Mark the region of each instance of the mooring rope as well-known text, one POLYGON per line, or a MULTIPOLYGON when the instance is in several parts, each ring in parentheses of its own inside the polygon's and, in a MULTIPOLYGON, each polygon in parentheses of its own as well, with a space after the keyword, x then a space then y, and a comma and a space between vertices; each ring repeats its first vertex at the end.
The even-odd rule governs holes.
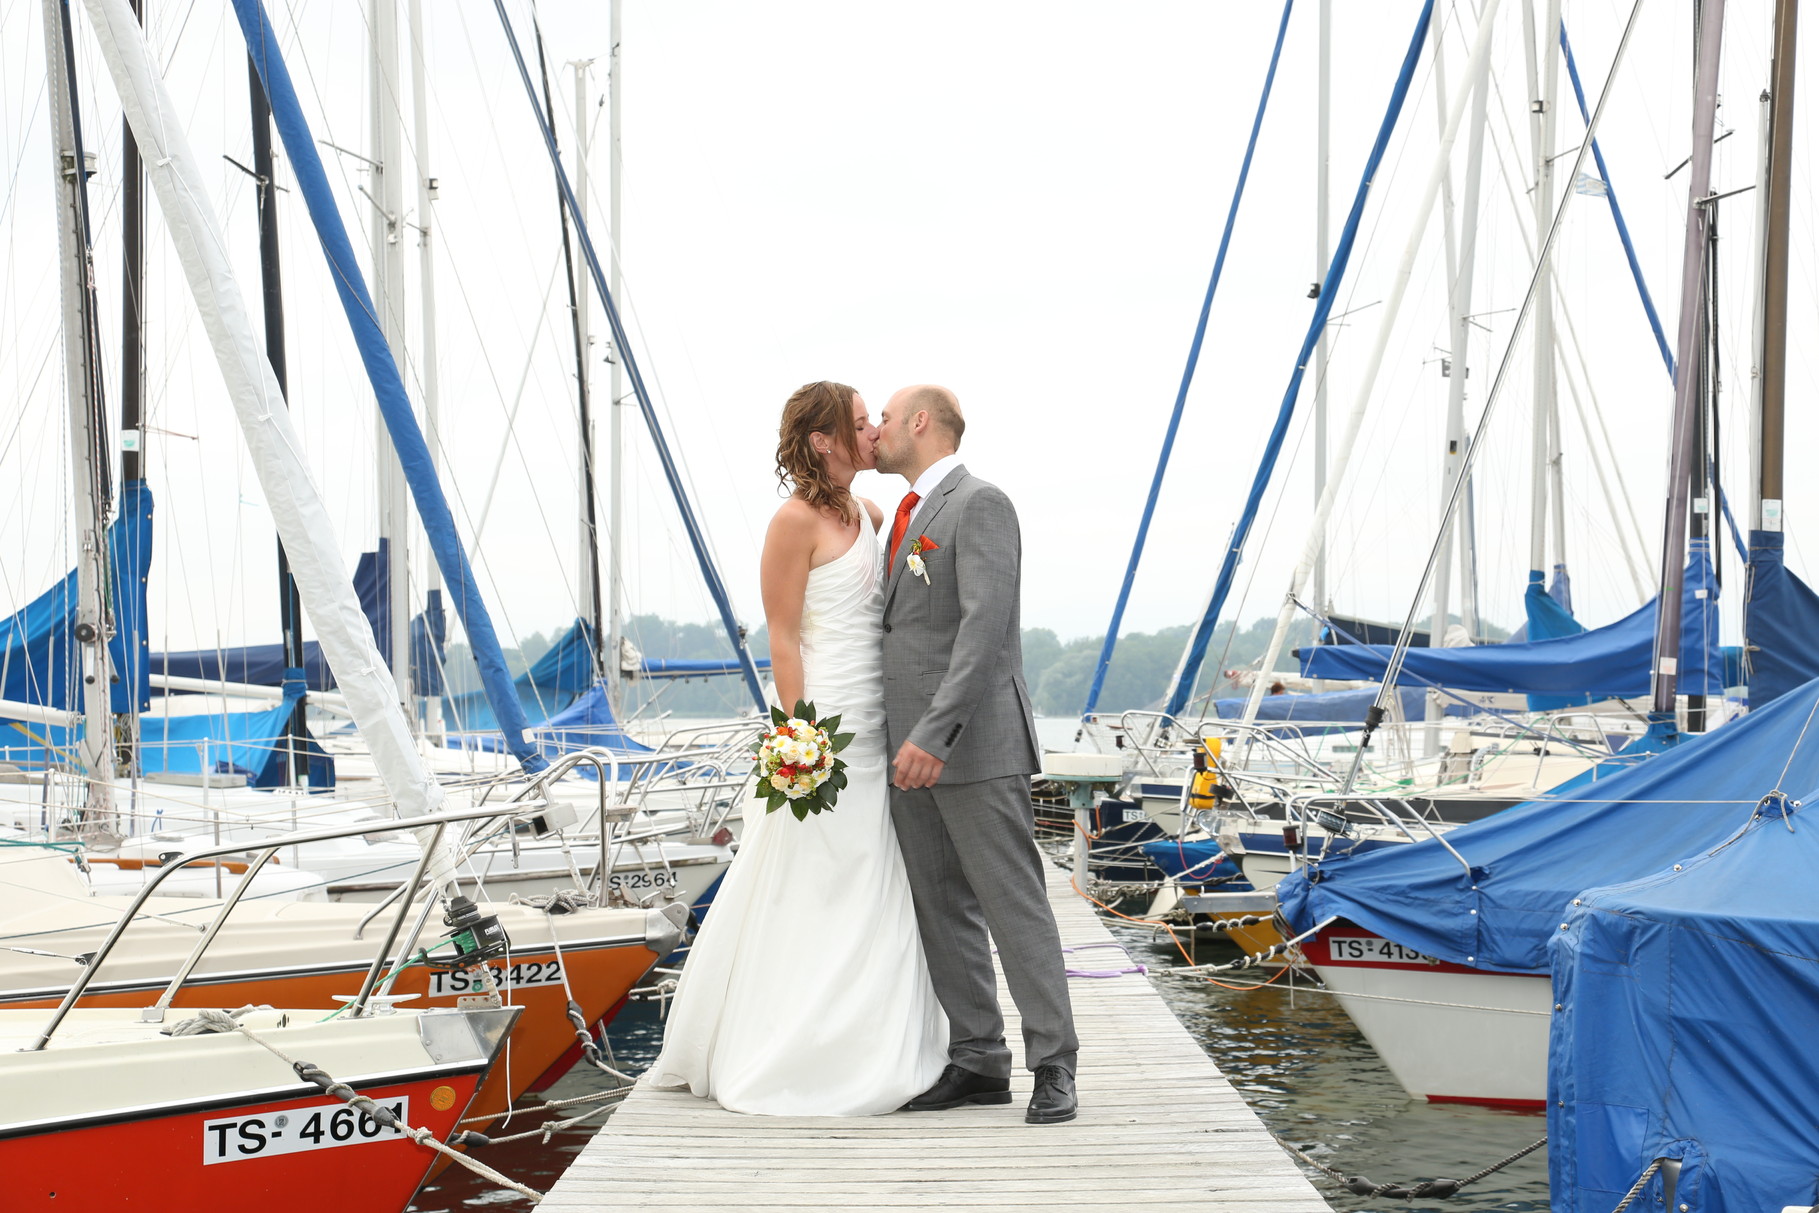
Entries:
POLYGON ((394 1129, 421 1146, 442 1154, 484 1178, 519 1194, 535 1203, 541 1203, 543 1195, 445 1144, 428 1128, 414 1127, 403 1121, 390 1110, 310 1062, 295 1059, 241 1023, 239 1017, 256 1008, 250 1005, 233 1012, 203 1008, 196 1016, 165 1029, 165 1035, 180 1036, 237 1032, 283 1061, 304 1081, 345 1102, 384 1127, 394 1129))
MULTIPOLYGON (((1349 1193, 1366 1196, 1384 1196, 1403 1199, 1453 1196, 1461 1189, 1503 1169, 1546 1145, 1546 1136, 1510 1155, 1462 1179, 1454 1180, 1442 1179, 1422 1181, 1412 1184, 1390 1183, 1376 1183, 1362 1176, 1348 1176, 1344 1172, 1313 1159, 1300 1149, 1278 1136, 1276 1142, 1301 1161, 1338 1183, 1349 1193)), ((1656 1168, 1651 1167, 1614 1213, 1621 1213, 1656 1168)))
POLYGON ((1635 1183, 1614 1209, 1612 1213, 1622 1213, 1642 1191, 1649 1181, 1660 1168, 1663 1160, 1657 1158, 1643 1171, 1635 1183))
MULTIPOLYGON (((565 1119, 547 1121, 533 1129, 506 1136, 491 1136, 471 1130, 464 1130, 451 1137, 451 1144, 471 1148, 499 1145, 534 1138, 541 1138, 544 1145, 548 1143, 555 1133, 585 1122, 593 1117, 613 1110, 613 1105, 603 1104, 578 1115, 565 1119)), ((545 1109, 622 1099, 630 1093, 631 1087, 619 1087, 584 1096, 541 1104, 545 1109)), ((485 1116, 470 1119, 474 1122, 493 1118, 485 1116)))
POLYGON ((584 1012, 574 996, 571 983, 568 964, 562 950, 554 915, 559 912, 568 913, 579 906, 561 894, 555 894, 543 906, 566 997, 565 1015, 573 1028, 584 1060, 594 1068, 614 1078, 627 1087, 634 1085, 637 1080, 607 1064, 594 1040, 584 1012))

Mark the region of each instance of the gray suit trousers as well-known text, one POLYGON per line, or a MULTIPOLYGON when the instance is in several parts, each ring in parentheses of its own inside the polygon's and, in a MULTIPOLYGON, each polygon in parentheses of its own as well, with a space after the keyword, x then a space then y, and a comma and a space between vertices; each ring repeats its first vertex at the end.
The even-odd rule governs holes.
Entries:
POLYGON ((1047 900, 1041 855, 1033 839, 1034 818, 1027 775, 1010 776, 915 790, 891 789, 891 809, 902 848, 934 989, 950 1020, 950 1061, 985 1077, 1008 1077, 1013 1066, 997 996, 991 950, 995 940, 1012 997, 1022 1016, 1026 1065, 1058 1064, 1073 1073, 1078 1048, 1058 931, 1047 900))

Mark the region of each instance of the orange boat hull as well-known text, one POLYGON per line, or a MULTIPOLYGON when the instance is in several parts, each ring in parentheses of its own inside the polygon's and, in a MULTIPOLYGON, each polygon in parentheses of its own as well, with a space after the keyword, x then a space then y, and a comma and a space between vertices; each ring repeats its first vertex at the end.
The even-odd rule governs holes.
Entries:
MULTIPOLYGON (((335 1209, 388 1213, 405 1208, 440 1155, 376 1125, 333 1098, 315 1093, 294 1098, 127 1113, 103 1123, 57 1122, 0 1137, 0 1173, 7 1176, 4 1206, 10 1213, 104 1213, 140 1209, 149 1211, 255 1209, 262 1213, 315 1213, 335 1209)), ((462 1073, 439 1072, 355 1086, 383 1106, 404 1107, 408 1123, 446 1137, 466 1110, 482 1073, 477 1065, 462 1073)))
MULTIPOLYGON (((660 958, 646 947, 620 942, 602 946, 565 942, 560 952, 568 983, 550 979, 559 960, 550 946, 515 949, 502 975, 517 982, 502 992, 508 1004, 525 1008, 510 1037, 510 1045, 473 1098, 467 1117, 475 1119, 502 1112, 551 1069, 559 1065, 577 1042, 566 1012, 570 988, 588 1024, 600 1021, 642 978, 660 958)), ((366 966, 349 966, 243 977, 200 975, 187 982, 174 1001, 176 1007, 231 1007, 250 1003, 292 1008, 336 1009, 344 1004, 334 996, 357 994, 366 966)), ((453 1008, 459 995, 471 992, 459 978, 436 978, 419 965, 402 971, 391 989, 394 995, 415 994, 419 997, 401 1005, 410 1009, 453 1008)), ((165 983, 149 983, 88 994, 77 1005, 95 1007, 145 1007, 155 1002, 165 983)), ((0 1008, 55 1007, 58 997, 7 998, 0 994, 0 1008)))

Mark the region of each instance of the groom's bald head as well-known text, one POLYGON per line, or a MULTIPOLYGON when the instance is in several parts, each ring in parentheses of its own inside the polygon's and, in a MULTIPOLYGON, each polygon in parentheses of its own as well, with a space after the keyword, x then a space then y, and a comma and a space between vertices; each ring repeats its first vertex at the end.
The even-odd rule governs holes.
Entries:
POLYGON ((889 399, 881 416, 875 454, 878 471, 903 475, 913 483, 924 469, 958 449, 965 426, 957 398, 949 389, 936 385, 917 385, 900 389, 889 399))
POLYGON ((965 423, 956 395, 945 387, 930 384, 907 387, 897 393, 891 403, 911 415, 920 412, 927 412, 931 427, 950 450, 958 449, 964 433, 965 423))

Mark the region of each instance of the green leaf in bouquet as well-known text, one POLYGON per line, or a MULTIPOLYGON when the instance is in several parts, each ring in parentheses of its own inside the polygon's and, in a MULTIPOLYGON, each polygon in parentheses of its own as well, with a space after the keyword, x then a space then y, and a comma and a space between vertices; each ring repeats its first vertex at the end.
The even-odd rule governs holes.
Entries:
POLYGON ((773 725, 780 726, 786 723, 789 718, 778 705, 770 707, 770 717, 773 725))
POLYGON ((771 789, 766 793, 767 805, 767 812, 773 812, 783 805, 787 798, 779 790, 771 789))
POLYGON ((837 753, 847 747, 855 738, 857 734, 849 733, 835 734, 830 736, 830 742, 833 750, 837 753))
POLYGON ((826 785, 836 791, 843 790, 847 785, 847 777, 844 769, 837 769, 829 775, 826 785))
POLYGON ((810 808, 804 801, 798 801, 791 806, 793 813, 798 821, 805 820, 810 808))
POLYGON ((811 722, 814 718, 814 705, 806 700, 798 699, 792 714, 795 718, 811 722))
POLYGON ((836 714, 823 721, 818 722, 819 727, 827 731, 831 737, 834 734, 838 727, 842 718, 841 714, 836 714))

